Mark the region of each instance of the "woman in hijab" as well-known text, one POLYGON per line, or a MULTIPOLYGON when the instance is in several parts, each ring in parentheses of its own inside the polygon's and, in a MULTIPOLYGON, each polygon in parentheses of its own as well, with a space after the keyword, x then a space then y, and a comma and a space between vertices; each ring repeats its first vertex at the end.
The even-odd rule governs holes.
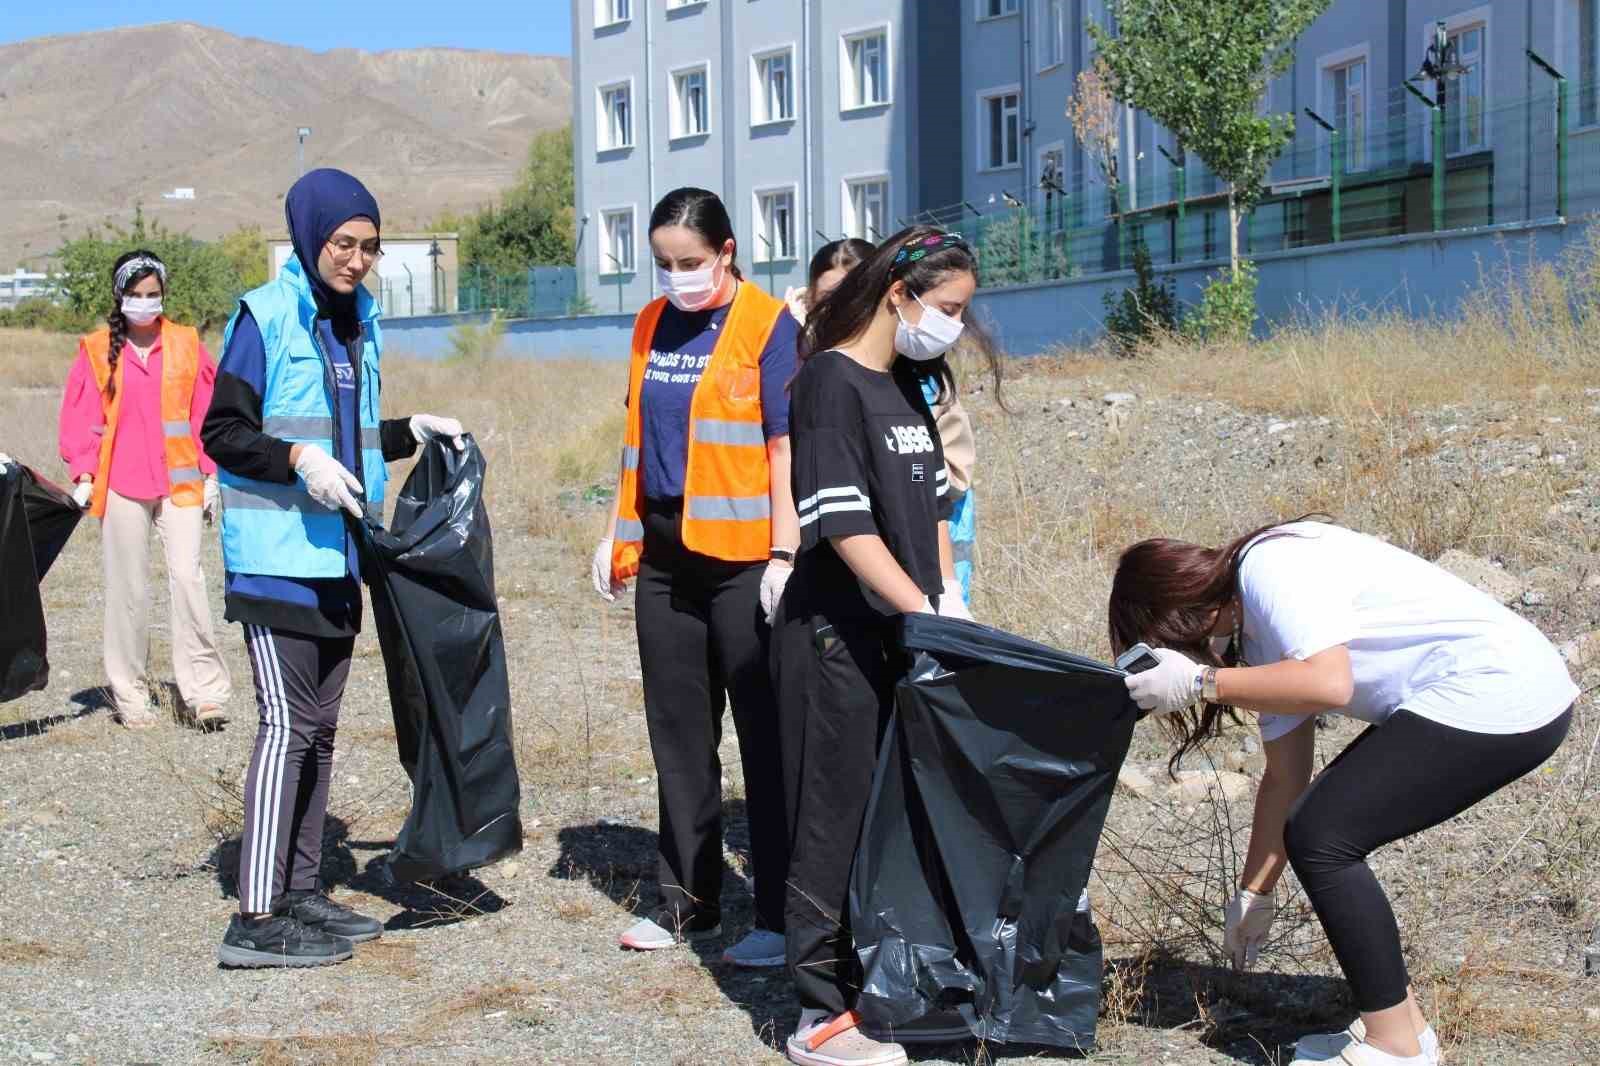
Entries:
POLYGON ((259 729, 244 789, 246 818, 238 880, 240 904, 218 951, 224 966, 317 966, 350 958, 353 942, 379 937, 381 924, 329 899, 320 885, 320 862, 337 716, 362 611, 357 550, 346 519, 382 516, 387 462, 406 458, 435 435, 462 446, 459 422, 429 415, 379 421, 380 309, 361 283, 381 255, 379 206, 359 180, 336 169, 306 173, 287 193, 286 214, 294 251, 276 279, 244 295, 226 330, 214 397, 203 427, 203 442, 220 469, 227 620, 244 624, 259 710, 259 729))

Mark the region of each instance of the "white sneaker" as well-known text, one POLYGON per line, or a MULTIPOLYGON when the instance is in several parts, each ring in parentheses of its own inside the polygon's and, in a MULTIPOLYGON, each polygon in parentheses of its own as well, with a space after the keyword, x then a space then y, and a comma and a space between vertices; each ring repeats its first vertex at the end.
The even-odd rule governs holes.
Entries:
MULTIPOLYGON (((1358 1016, 1346 1029, 1337 1033, 1315 1034, 1302 1037, 1296 1045, 1296 1058, 1315 1062, 1330 1061, 1337 1062, 1340 1055, 1346 1047, 1364 1041, 1366 1030, 1363 1020, 1358 1016)), ((1439 1066, 1442 1060, 1436 1031, 1429 1024, 1418 1037, 1423 1054, 1431 1066, 1439 1066)))
MULTIPOLYGON (((1290 1066, 1432 1066, 1434 1061, 1426 1054, 1408 1057, 1393 1055, 1364 1042, 1347 1043, 1340 1051, 1330 1057, 1297 1057, 1290 1066)), ((1297 1056, 1302 1055, 1297 1045, 1297 1056)))
POLYGON ((869 1037, 858 1028, 859 1017, 852 1012, 844 1015, 826 1017, 799 1030, 788 1039, 786 1047, 788 1060, 798 1066, 903 1066, 908 1062, 904 1049, 898 1044, 880 1042, 869 1037))
POLYGON ((744 968, 767 968, 784 966, 786 962, 786 940, 785 935, 758 928, 752 930, 737 943, 726 949, 722 956, 723 961, 744 968))
POLYGON ((685 931, 679 936, 648 917, 640 920, 622 934, 618 941, 621 947, 639 951, 651 951, 671 947, 684 940, 699 940, 721 935, 721 923, 705 930, 685 931))

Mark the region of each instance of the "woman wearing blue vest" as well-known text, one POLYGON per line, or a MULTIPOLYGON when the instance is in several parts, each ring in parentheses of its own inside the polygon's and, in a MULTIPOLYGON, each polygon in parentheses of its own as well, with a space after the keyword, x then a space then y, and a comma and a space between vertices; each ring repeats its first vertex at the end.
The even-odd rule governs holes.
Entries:
POLYGON ((217 953, 224 966, 317 966, 350 958, 353 942, 379 937, 381 924, 327 898, 320 883, 320 862, 337 715, 362 614, 358 558, 346 518, 382 517, 387 462, 405 458, 433 435, 452 436, 461 447, 459 422, 428 415, 379 422, 380 309, 361 283, 381 255, 379 205, 357 178, 327 168, 303 175, 285 197, 293 253, 276 279, 246 294, 225 333, 217 384, 201 437, 220 470, 227 620, 244 624, 261 720, 245 788, 245 821, 238 880, 240 906, 217 953))

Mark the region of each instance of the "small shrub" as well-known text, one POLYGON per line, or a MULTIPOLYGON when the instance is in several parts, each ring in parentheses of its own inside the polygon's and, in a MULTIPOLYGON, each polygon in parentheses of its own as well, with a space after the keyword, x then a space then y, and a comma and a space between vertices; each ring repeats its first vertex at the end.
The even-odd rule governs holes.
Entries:
POLYGON ((1200 304, 1185 317, 1183 333, 1188 340, 1203 344, 1243 343, 1251 338, 1256 314, 1257 269, 1251 260, 1240 260, 1237 275, 1225 270, 1215 275, 1206 283, 1200 304))
POLYGON ((1042 230, 1037 221, 1027 211, 1019 209, 985 227, 978 249, 981 284, 986 287, 1022 284, 1068 277, 1072 272, 1064 246, 1058 235, 1042 230))
POLYGON ((576 316, 593 315, 599 313, 597 305, 587 293, 580 293, 569 301, 566 312, 568 316, 576 316))
POLYGON ((453 363, 481 363, 497 355, 506 329, 505 321, 498 311, 493 311, 487 321, 481 324, 464 322, 453 329, 450 338, 452 353, 449 361, 453 363))
POLYGON ((1109 339, 1119 355, 1132 356, 1144 344, 1159 335, 1173 332, 1178 326, 1177 302, 1169 280, 1162 282, 1156 280, 1152 259, 1146 245, 1141 241, 1134 251, 1133 266, 1136 277, 1134 286, 1117 295, 1105 294, 1102 299, 1106 310, 1105 325, 1109 339))

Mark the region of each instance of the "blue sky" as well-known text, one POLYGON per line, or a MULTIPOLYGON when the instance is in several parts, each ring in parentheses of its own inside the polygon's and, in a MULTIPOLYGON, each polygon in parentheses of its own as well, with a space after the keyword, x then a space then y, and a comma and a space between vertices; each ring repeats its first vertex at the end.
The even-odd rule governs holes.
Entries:
POLYGON ((371 51, 430 46, 569 55, 571 50, 571 6, 568 0, 431 0, 387 0, 378 4, 321 0, 162 0, 157 20, 122 0, 78 0, 35 2, 0 0, 0 45, 43 35, 81 32, 162 21, 193 21, 236 33, 322 51, 339 47, 357 47, 371 51))

